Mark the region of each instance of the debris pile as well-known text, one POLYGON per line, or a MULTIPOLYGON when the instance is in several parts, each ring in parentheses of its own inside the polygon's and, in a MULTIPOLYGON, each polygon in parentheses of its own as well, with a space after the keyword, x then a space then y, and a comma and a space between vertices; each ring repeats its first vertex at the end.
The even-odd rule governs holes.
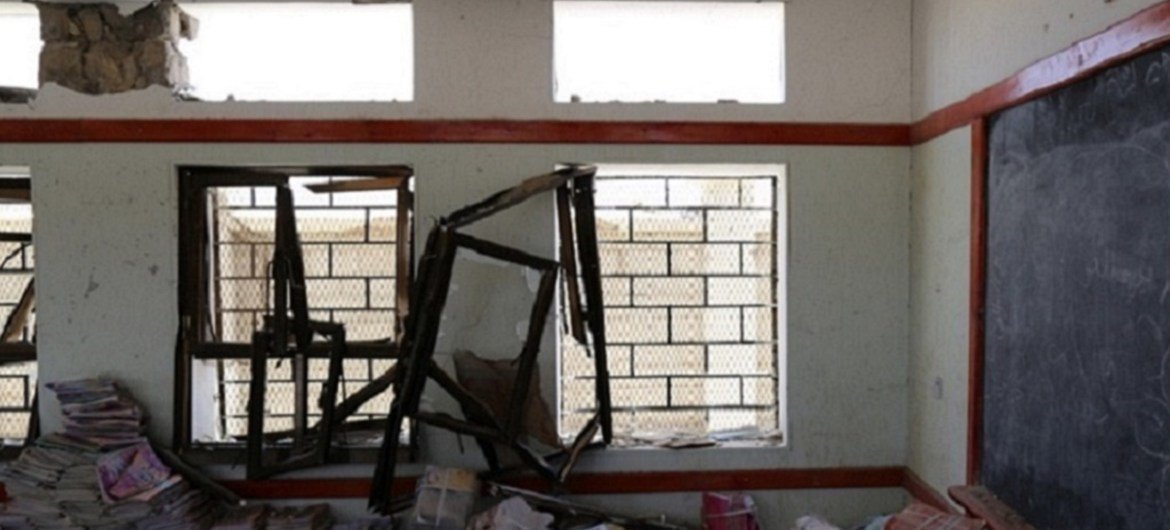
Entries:
POLYGON ((65 426, 64 432, 45 435, 30 444, 17 459, 0 470, 0 482, 4 483, 10 499, 0 511, 0 529, 34 529, 47 528, 109 530, 118 529, 167 530, 241 529, 312 530, 333 528, 333 519, 328 505, 319 504, 301 508, 272 509, 264 505, 241 507, 238 498, 166 451, 156 451, 145 435, 147 414, 130 395, 110 379, 87 379, 46 384, 60 400, 65 426))
POLYGON ((48 388, 57 394, 65 420, 65 432, 46 435, 37 440, 0 473, 11 499, 0 518, 2 528, 135 528, 168 529, 202 528, 217 515, 222 506, 202 490, 193 486, 163 463, 144 436, 146 416, 137 403, 111 381, 90 379, 47 384, 48 388))

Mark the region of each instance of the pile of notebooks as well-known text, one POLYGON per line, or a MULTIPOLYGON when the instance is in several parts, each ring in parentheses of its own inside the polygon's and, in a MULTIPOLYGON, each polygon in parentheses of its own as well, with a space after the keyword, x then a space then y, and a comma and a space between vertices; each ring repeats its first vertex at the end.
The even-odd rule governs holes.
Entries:
POLYGON ((145 437, 146 415, 131 397, 110 380, 90 379, 47 384, 61 402, 65 423, 65 432, 45 435, 24 450, 18 459, 0 470, 0 479, 5 485, 10 498, 0 515, 0 528, 119 529, 205 529, 223 510, 209 495, 194 487, 161 463, 145 437))
POLYGON ((230 508, 168 467, 156 453, 145 435, 147 415, 137 402, 112 380, 86 379, 46 384, 61 402, 65 431, 46 435, 31 443, 16 460, 0 469, 0 481, 5 485, 10 500, 0 507, 0 529, 137 530, 313 530, 334 528, 329 506, 323 503, 306 507, 276 509, 263 505, 230 508))

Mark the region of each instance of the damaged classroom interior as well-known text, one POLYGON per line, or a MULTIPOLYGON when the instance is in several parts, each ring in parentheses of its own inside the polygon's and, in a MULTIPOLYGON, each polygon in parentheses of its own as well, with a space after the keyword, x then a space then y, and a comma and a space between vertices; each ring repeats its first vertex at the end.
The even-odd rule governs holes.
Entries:
POLYGON ((1138 0, 730 0, 0 1, 0 528, 110 529, 695 530, 1170 529, 1170 1, 1138 0))

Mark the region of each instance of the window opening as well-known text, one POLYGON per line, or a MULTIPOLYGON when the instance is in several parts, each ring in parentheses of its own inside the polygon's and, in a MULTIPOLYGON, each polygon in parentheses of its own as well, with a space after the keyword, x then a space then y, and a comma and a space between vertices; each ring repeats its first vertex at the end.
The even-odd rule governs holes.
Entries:
POLYGON ((32 99, 38 86, 38 71, 41 46, 39 16, 35 5, 15 2, 0 2, 0 50, 5 50, 0 55, 0 103, 13 103, 26 102, 32 99))
POLYGON ((180 50, 188 59, 192 97, 208 101, 409 101, 413 100, 414 64, 412 6, 408 3, 362 5, 354 4, 299 2, 288 3, 184 2, 181 8, 199 20, 199 31, 196 39, 180 42, 180 50))
MULTIPOLYGON (((203 237, 185 237, 183 245, 193 256, 184 261, 184 328, 184 343, 189 353, 191 390, 198 395, 216 395, 213 408, 188 403, 187 443, 239 443, 247 436, 252 333, 259 328, 273 297, 270 267, 275 240, 276 208, 274 187, 264 184, 286 179, 294 197, 296 222, 303 255, 311 319, 345 324, 350 345, 337 395, 339 403, 395 366, 397 340, 406 311, 410 266, 410 232, 413 198, 409 179, 403 188, 362 190, 384 173, 410 172, 409 168, 393 166, 382 168, 289 168, 254 170, 230 168, 184 168, 184 235, 199 234, 203 237), (322 187, 345 191, 313 191, 322 187)), ((268 359, 265 429, 266 434, 293 429, 297 382, 289 359, 268 359)), ((371 427, 388 411, 391 394, 388 390, 361 405, 334 439, 344 445, 363 446, 375 443, 380 429, 371 427)), ((316 404, 329 370, 325 348, 310 353, 304 385, 311 406, 305 419, 312 426, 321 418, 316 404)))
MULTIPOLYGON (((784 244, 783 172, 781 167, 624 166, 600 165, 596 186, 596 223, 599 236, 615 432, 627 443, 657 442, 680 436, 777 437, 781 426, 781 382, 784 244)), ((592 412, 593 364, 576 342, 566 336, 561 339, 562 431, 573 433, 592 412)))
POLYGON ((781 2, 597 1, 559 0, 554 3, 554 40, 555 102, 783 103, 785 97, 784 80, 784 6, 781 2))
POLYGON ((0 322, 3 326, 0 330, 0 439, 6 445, 22 444, 36 429, 35 415, 37 382, 37 370, 35 340, 35 326, 36 322, 34 277, 35 259, 32 237, 32 224, 33 220, 30 190, 29 168, 0 166, 0 322))

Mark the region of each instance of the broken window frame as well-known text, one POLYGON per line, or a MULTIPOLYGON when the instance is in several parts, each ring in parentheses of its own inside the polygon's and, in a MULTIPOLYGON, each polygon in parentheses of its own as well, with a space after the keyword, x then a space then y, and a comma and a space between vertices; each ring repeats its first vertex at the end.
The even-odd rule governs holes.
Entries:
POLYGON ((409 315, 402 341, 403 356, 395 382, 395 390, 369 497, 369 509, 385 515, 400 510, 411 498, 393 497, 392 490, 398 455, 398 441, 403 422, 408 418, 459 433, 474 436, 490 466, 487 476, 497 476, 514 471, 500 466, 495 443, 511 450, 527 468, 552 484, 563 485, 583 450, 607 446, 612 439, 604 312, 593 198, 594 166, 572 165, 531 178, 442 217, 430 232, 421 259, 418 279, 411 288, 421 310, 409 315), (455 256, 462 248, 490 258, 540 271, 540 284, 530 313, 528 333, 519 356, 514 361, 518 366, 509 399, 508 418, 496 418, 489 407, 436 365, 433 357, 450 288, 455 256), (521 429, 544 326, 553 304, 558 277, 565 281, 570 303, 566 309, 574 326, 573 336, 592 349, 596 372, 597 413, 590 419, 567 448, 542 457, 525 442, 521 429), (555 192, 558 211, 556 219, 563 241, 557 253, 564 263, 528 254, 518 249, 459 233, 460 229, 547 192, 555 192), (420 412, 419 406, 426 383, 430 378, 458 402, 465 419, 458 419, 444 413, 420 412), (573 295, 578 277, 568 272, 580 270, 584 293, 584 306, 580 294, 573 295), (564 460, 557 468, 548 463, 553 458, 564 460), (600 430, 601 443, 593 442, 600 430))
MULTIPOLYGON (((178 168, 180 189, 179 294, 180 326, 176 344, 174 425, 173 446, 182 454, 204 454, 212 461, 233 462, 246 451, 246 443, 203 443, 192 440, 192 375, 194 362, 205 360, 252 360, 254 355, 254 343, 215 341, 211 332, 215 297, 211 271, 214 266, 214 208, 208 198, 209 190, 215 188, 279 187, 285 185, 291 177, 321 176, 358 178, 328 184, 339 189, 322 191, 362 191, 360 182, 367 186, 364 190, 393 189, 398 192, 395 260, 398 269, 395 286, 396 312, 391 341, 352 342, 347 345, 345 359, 396 359, 400 357, 397 342, 410 309, 409 289, 413 275, 413 192, 410 188, 414 170, 402 165, 372 166, 274 166, 252 167, 185 166, 178 168)), ((332 424, 334 431, 351 414, 380 392, 368 391, 353 395, 336 406, 332 424)), ((328 463, 372 461, 377 448, 333 448, 326 453, 328 463)), ((325 343, 314 343, 305 348, 305 359, 328 359, 335 346, 325 343)), ((279 460, 299 453, 291 446, 264 447, 264 453, 276 453, 279 460)), ((394 374, 374 377, 370 388, 377 391, 376 383, 394 374)), ((307 425, 309 419, 305 418, 298 424, 307 425)), ((264 438, 271 439, 275 434, 269 433, 264 438)))

